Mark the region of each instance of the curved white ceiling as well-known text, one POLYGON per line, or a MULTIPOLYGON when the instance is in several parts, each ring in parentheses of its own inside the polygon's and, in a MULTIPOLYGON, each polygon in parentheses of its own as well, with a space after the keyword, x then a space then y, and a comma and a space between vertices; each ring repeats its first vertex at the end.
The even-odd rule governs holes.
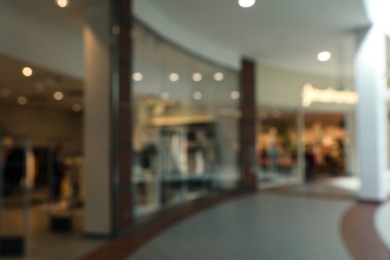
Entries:
POLYGON ((369 21, 365 13, 363 2, 359 0, 266 0, 257 1, 255 7, 244 9, 239 7, 236 0, 225 1, 219 0, 212 1, 208 0, 143 0, 154 6, 161 11, 174 22, 186 28, 191 32, 206 38, 225 48, 235 51, 244 56, 248 56, 258 60, 258 62, 296 71, 303 71, 316 74, 333 76, 339 72, 341 59, 344 73, 352 76, 352 65, 355 41, 354 36, 355 30, 369 25, 369 21), (316 59, 316 54, 322 50, 329 50, 333 52, 334 59, 327 63, 319 63, 316 59))
MULTIPOLYGON (((154 7, 170 19, 171 24, 179 25, 187 31, 181 38, 193 37, 186 41, 193 41, 198 37, 206 40, 218 47, 208 49, 217 56, 225 56, 225 62, 233 62, 238 55, 252 57, 260 63, 291 70, 330 76, 334 76, 339 73, 341 66, 345 75, 352 75, 352 65, 355 41, 354 36, 355 30, 369 25, 369 21, 365 13, 363 0, 260 0, 251 8, 240 8, 235 0, 134 0, 136 10, 139 3, 146 3, 154 7), (319 63, 316 59, 316 54, 322 50, 329 50, 333 52, 333 59, 326 63, 319 63)), ((79 30, 82 25, 84 9, 83 5, 94 1, 88 0, 73 1, 69 8, 58 10, 53 0, 36 0, 32 1, 20 0, 6 0, 9 2, 46 18, 55 24, 64 24, 67 30, 79 30)), ((202 46, 202 41, 197 41, 196 45, 202 46)))

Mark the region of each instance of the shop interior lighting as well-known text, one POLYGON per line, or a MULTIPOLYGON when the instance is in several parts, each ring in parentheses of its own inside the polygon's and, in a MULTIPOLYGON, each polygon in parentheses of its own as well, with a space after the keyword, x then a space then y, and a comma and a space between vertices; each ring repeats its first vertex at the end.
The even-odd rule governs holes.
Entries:
POLYGON ((197 82, 201 81, 203 77, 202 78, 202 74, 198 73, 194 73, 192 76, 193 81, 197 82))
POLYGON ((139 72, 135 72, 133 75, 133 80, 139 82, 143 80, 143 74, 139 72))
POLYGON ((170 81, 175 82, 177 82, 179 79, 179 75, 176 73, 171 73, 169 76, 170 81))
POLYGON ((239 0, 238 3, 242 8, 248 8, 253 6, 256 2, 256 0, 239 0))
POLYGON ((11 93, 10 90, 5 88, 6 89, 2 89, 1 92, 1 96, 4 97, 9 97, 11 93))
POLYGON ((275 112, 274 110, 272 114, 274 118, 278 118, 281 117, 281 112, 279 110, 275 110, 275 112))
POLYGON ((237 91, 232 91, 230 94, 231 99, 236 100, 240 98, 240 93, 237 91))
POLYGON ((26 97, 22 96, 21 96, 17 98, 17 103, 20 105, 26 105, 28 101, 26 97))
POLYGON ((193 98, 196 100, 198 100, 202 99, 202 93, 199 91, 197 91, 193 93, 193 98))
POLYGON ((69 0, 56 0, 56 4, 61 8, 64 8, 68 6, 69 4, 69 0))
POLYGON ((24 67, 22 70, 22 74, 26 77, 30 77, 33 73, 33 70, 29 67, 24 67))
POLYGON ((58 101, 63 100, 64 96, 64 94, 60 91, 56 91, 53 95, 54 99, 58 101))
POLYGON ((260 115, 261 120, 262 119, 266 119, 268 116, 267 112, 261 112, 260 115))
POLYGON ((328 51, 323 51, 319 53, 318 52, 317 59, 321 62, 325 62, 330 60, 332 56, 332 54, 328 51))
POLYGON ((224 74, 221 72, 216 72, 214 75, 214 80, 217 81, 222 81, 224 78, 224 74))
POLYGON ((75 112, 80 112, 82 108, 82 106, 80 104, 76 103, 72 105, 72 110, 75 112))
POLYGON ((162 98, 160 99, 167 100, 168 100, 170 96, 169 93, 165 92, 162 92, 160 96, 162 98))

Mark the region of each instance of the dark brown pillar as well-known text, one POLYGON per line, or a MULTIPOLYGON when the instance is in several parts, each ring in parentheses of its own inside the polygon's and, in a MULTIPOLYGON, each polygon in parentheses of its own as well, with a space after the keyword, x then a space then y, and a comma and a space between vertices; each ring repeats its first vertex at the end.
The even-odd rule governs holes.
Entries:
POLYGON ((255 63, 252 61, 247 59, 243 59, 241 64, 240 83, 240 109, 242 114, 240 121, 240 156, 242 179, 242 184, 245 189, 255 189, 257 180, 256 175, 257 164, 256 159, 256 136, 255 132, 256 128, 256 96, 255 92, 256 88, 255 83, 255 63))
POLYGON ((112 66, 111 70, 112 88, 112 126, 112 147, 114 152, 112 156, 113 169, 112 178, 113 230, 115 235, 127 230, 133 224, 132 184, 131 186, 132 160, 132 137, 131 98, 132 44, 132 40, 130 36, 132 25, 132 0, 111 0, 112 16, 112 26, 114 35, 119 32, 113 43, 111 50, 111 61, 112 66))

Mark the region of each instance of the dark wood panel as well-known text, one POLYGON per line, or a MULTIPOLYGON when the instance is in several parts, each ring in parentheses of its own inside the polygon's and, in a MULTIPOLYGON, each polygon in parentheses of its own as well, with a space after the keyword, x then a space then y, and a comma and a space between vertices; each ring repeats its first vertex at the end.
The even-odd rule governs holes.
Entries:
POLYGON ((111 70, 113 82, 112 86, 113 90, 112 100, 113 112, 113 132, 112 136, 113 148, 113 156, 112 183, 111 187, 112 191, 112 211, 113 235, 117 235, 131 227, 133 223, 133 204, 131 179, 132 149, 132 123, 131 98, 132 88, 131 84, 132 60, 132 40, 130 36, 130 32, 132 27, 132 0, 113 0, 110 2, 111 8, 111 27, 119 27, 119 35, 114 35, 116 38, 111 49, 112 61, 112 66, 111 70), (115 75, 118 75, 118 81, 115 81, 115 75))
POLYGON ((255 73, 256 67, 254 61, 243 59, 241 64, 240 83, 240 109, 242 113, 240 121, 240 158, 242 177, 242 183, 245 188, 252 189, 256 189, 256 149, 256 139, 255 135, 256 125, 255 119, 256 111, 256 98, 255 73))

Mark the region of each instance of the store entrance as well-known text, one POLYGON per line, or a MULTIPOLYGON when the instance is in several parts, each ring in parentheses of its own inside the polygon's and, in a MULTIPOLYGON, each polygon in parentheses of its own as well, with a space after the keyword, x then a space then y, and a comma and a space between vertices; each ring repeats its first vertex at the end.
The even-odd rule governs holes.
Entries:
POLYGON ((344 114, 330 113, 306 113, 304 119, 303 142, 304 140, 305 180, 307 182, 324 179, 332 177, 339 177, 347 175, 346 164, 346 146, 348 143, 348 134, 345 128, 346 119, 344 114))
POLYGON ((323 180, 329 178, 347 176, 351 158, 349 146, 348 132, 346 129, 347 114, 334 112, 315 112, 291 110, 270 109, 263 108, 258 121, 259 126, 257 136, 258 172, 258 181, 260 188, 267 188, 323 180))

